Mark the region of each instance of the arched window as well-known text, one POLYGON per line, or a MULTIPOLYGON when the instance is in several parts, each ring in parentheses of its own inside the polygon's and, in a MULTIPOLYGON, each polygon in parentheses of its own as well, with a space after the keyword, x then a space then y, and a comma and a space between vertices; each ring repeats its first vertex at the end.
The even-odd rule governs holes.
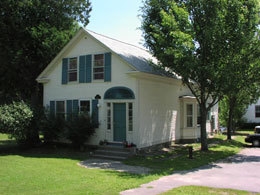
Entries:
POLYGON ((124 87, 114 87, 109 89, 105 92, 104 97, 104 99, 135 99, 135 97, 133 91, 131 89, 124 87))

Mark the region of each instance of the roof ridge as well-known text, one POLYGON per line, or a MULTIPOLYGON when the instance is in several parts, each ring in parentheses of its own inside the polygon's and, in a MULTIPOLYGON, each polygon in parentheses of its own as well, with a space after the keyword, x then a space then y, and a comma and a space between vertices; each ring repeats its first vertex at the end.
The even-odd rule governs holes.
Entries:
POLYGON ((115 38, 114 38, 101 34, 88 29, 85 29, 85 30, 100 36, 110 39, 114 41, 116 41, 127 45, 132 46, 145 51, 151 53, 149 51, 143 48, 133 44, 122 41, 115 38))

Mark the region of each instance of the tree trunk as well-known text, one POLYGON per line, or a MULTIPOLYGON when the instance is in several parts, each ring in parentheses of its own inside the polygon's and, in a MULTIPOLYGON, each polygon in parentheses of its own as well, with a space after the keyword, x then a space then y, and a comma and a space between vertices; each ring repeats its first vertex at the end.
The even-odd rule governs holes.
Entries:
POLYGON ((236 102, 236 98, 232 97, 229 97, 228 105, 229 105, 228 121, 227 130, 227 140, 231 140, 232 138, 231 136, 231 132, 233 128, 233 123, 234 109, 236 102))
POLYGON ((202 106, 200 107, 201 111, 201 151, 208 151, 207 135, 206 128, 207 114, 207 110, 205 106, 202 106))

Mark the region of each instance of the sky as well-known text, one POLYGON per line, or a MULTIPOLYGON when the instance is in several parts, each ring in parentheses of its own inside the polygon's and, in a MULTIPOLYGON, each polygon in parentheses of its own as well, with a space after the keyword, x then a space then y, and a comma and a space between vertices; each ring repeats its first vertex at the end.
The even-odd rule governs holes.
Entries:
POLYGON ((100 34, 125 42, 142 47, 143 47, 142 35, 141 30, 137 29, 141 26, 141 20, 139 16, 141 12, 140 13, 140 8, 142 5, 142 0, 91 0, 92 6, 92 10, 90 14, 90 21, 86 28, 100 34))

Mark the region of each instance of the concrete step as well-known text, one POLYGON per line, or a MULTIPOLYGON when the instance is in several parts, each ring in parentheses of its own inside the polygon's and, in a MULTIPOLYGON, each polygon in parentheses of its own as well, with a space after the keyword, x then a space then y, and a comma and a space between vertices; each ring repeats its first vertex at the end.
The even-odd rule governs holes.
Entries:
POLYGON ((119 145, 108 144, 106 145, 98 146, 98 148, 97 148, 92 156, 92 157, 97 158, 109 159, 116 160, 123 160, 128 158, 129 157, 134 155, 136 150, 132 147, 133 148, 124 148, 122 144, 121 146, 119 145))

